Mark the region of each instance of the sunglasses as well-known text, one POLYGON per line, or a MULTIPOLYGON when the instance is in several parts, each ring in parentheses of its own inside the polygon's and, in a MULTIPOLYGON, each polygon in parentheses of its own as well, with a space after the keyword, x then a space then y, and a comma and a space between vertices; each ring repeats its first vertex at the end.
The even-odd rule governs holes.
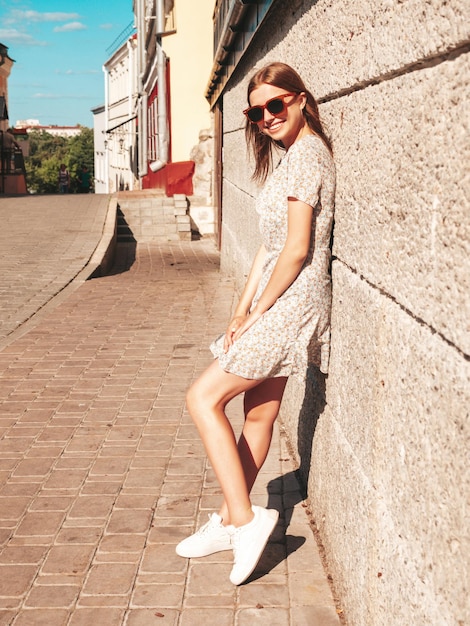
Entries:
POLYGON ((243 112, 250 122, 257 123, 263 120, 264 116, 264 109, 267 109, 271 115, 278 115, 285 112, 287 106, 284 101, 285 97, 296 96, 299 94, 291 93, 287 93, 270 99, 263 105, 258 105, 247 108, 243 112))

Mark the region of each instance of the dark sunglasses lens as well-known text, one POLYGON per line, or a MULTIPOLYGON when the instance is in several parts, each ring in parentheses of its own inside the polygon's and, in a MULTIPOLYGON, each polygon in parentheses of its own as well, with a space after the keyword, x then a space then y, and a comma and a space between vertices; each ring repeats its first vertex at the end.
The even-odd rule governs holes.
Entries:
POLYGON ((261 107, 253 107, 247 111, 247 115, 251 122, 257 123, 258 122, 262 120, 263 116, 263 111, 261 107))
POLYGON ((282 112, 284 108, 284 104, 283 100, 279 98, 280 99, 274 99, 269 102, 266 106, 270 114, 274 115, 278 114, 282 112))

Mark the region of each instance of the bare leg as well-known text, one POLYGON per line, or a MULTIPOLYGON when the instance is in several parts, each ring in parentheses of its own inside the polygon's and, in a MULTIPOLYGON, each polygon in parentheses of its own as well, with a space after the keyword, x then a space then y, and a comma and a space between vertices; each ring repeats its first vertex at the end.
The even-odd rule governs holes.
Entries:
POLYGON ((252 506, 249 493, 268 452, 272 436, 272 429, 278 410, 287 379, 250 380, 225 372, 220 366, 218 361, 214 361, 191 387, 187 395, 187 407, 200 435, 211 463, 223 492, 224 500, 222 507, 224 521, 231 524, 232 528, 223 529, 221 518, 215 514, 196 533, 185 539, 176 546, 177 555, 185 557, 206 556, 215 552, 233 549, 234 559, 230 580, 235 585, 241 584, 253 571, 277 522, 279 514, 276 510, 252 506), (245 422, 243 432, 237 445, 233 429, 225 413, 227 403, 241 393, 245 393, 245 422))
POLYGON ((214 471, 221 486, 224 497, 225 522, 238 526, 246 524, 253 518, 249 493, 258 472, 267 455, 271 439, 273 422, 276 418, 286 379, 250 380, 223 371, 215 360, 187 392, 187 406, 193 420, 197 427, 214 471), (243 434, 237 447, 233 430, 225 413, 227 403, 242 392, 248 393, 245 402, 246 420, 243 434), (254 392, 259 388, 260 393, 254 392))
POLYGON ((260 380, 249 380, 223 371, 217 360, 210 365, 196 382, 190 388, 187 395, 187 407, 194 422, 197 427, 205 448, 222 490, 232 524, 236 526, 247 524, 253 517, 246 481, 233 430, 225 412, 226 405, 234 397, 260 384, 260 380))
MULTIPOLYGON (((274 423, 278 415, 283 394, 287 381, 286 376, 264 380, 257 386, 245 392, 244 404, 245 422, 243 430, 238 443, 238 450, 244 473, 248 492, 249 494, 258 474, 266 459, 270 447, 274 423)), ((224 500, 219 513, 226 524, 231 524, 228 508, 224 500)))

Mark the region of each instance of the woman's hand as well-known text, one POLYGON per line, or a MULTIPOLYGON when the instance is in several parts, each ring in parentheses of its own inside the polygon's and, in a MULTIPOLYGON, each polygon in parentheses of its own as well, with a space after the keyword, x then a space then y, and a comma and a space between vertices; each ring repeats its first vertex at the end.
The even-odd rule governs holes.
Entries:
POLYGON ((228 351, 229 347, 233 344, 234 340, 240 336, 237 332, 242 326, 249 316, 249 312, 261 277, 263 265, 266 253, 265 245, 261 245, 255 257, 244 289, 239 302, 235 310, 235 314, 227 328, 224 339, 224 352, 228 351))
POLYGON ((231 322, 226 332, 224 343, 224 352, 227 352, 230 346, 237 340, 261 317, 262 313, 256 310, 256 308, 246 316, 236 316, 231 322))
POLYGON ((248 316, 239 315, 234 317, 230 322, 226 331, 224 341, 224 352, 226 353, 232 344, 233 344, 235 335, 241 327, 248 316))

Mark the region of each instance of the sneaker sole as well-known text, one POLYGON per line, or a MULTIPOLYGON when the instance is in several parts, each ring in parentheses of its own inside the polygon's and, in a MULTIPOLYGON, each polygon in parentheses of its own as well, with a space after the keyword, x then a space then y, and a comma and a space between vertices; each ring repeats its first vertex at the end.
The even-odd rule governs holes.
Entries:
POLYGON ((219 552, 233 550, 231 545, 227 547, 222 547, 214 549, 207 551, 197 553, 191 552, 193 553, 186 552, 183 550, 178 549, 178 545, 176 548, 176 554, 181 557, 186 558, 200 558, 214 554, 219 552))

